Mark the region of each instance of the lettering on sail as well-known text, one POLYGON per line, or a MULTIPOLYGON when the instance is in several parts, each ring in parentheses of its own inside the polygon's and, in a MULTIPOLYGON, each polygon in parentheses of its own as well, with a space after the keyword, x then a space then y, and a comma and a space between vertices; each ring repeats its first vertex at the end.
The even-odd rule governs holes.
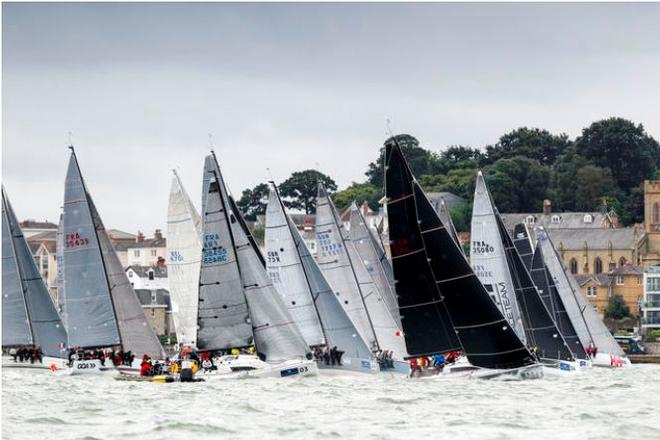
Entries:
POLYGON ((485 266, 481 265, 473 265, 473 270, 477 276, 477 277, 482 278, 492 278, 493 276, 492 271, 488 270, 485 266))
POLYGON ((281 260, 278 251, 268 251, 267 254, 267 262, 270 263, 277 263, 281 262, 281 260))
POLYGON ((504 316, 507 320, 513 327, 514 324, 514 319, 512 309, 512 305, 511 301, 509 297, 509 293, 504 282, 497 283, 497 287, 500 298, 501 309, 504 316))
POLYGON ((64 244, 66 248, 75 248, 85 246, 89 244, 89 238, 81 236, 77 233, 69 233, 65 234, 65 239, 64 244))
POLYGON ((177 262, 182 262, 184 261, 184 257, 183 256, 179 251, 173 250, 174 251, 170 251, 170 262, 176 263, 177 262))
POLYGON ((206 234, 204 237, 204 245, 202 254, 203 264, 215 264, 225 262, 227 261, 227 251, 220 243, 220 237, 218 233, 214 233, 210 234, 206 234))
POLYGON ((318 232, 317 236, 319 244, 319 248, 318 250, 323 257, 332 256, 339 256, 343 245, 339 243, 334 243, 332 239, 332 234, 328 232, 318 232))
POLYGON ((471 249, 472 254, 486 255, 487 254, 493 253, 495 252, 495 248, 493 246, 482 240, 480 241, 476 240, 478 241, 472 241, 472 251, 471 249))

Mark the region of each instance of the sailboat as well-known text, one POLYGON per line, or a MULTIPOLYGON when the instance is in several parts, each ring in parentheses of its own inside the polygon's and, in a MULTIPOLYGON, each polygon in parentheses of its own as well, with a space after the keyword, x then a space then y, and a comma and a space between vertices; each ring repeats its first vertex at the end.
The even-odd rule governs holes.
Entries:
MULTIPOLYGON (((475 194, 474 209, 481 213, 478 222, 485 226, 481 231, 486 230, 493 233, 488 226, 494 223, 497 228, 494 235, 486 237, 478 236, 474 240, 488 240, 493 243, 495 248, 503 249, 503 254, 494 253, 488 257, 492 260, 502 259, 497 262, 508 270, 515 294, 515 300, 521 315, 527 345, 533 348, 537 356, 545 366, 554 368, 549 373, 576 371, 579 367, 580 363, 556 325, 554 317, 547 307, 533 281, 525 261, 529 261, 529 252, 525 252, 526 260, 520 255, 499 214, 490 195, 482 173, 478 172, 475 194)), ((483 277, 482 282, 487 282, 489 278, 483 277)))
POLYGON ((404 360, 407 356, 404 338, 396 321, 388 309, 386 302, 359 255, 353 242, 339 219, 339 215, 324 186, 319 182, 316 211, 317 259, 321 270, 361 335, 370 345, 371 351, 380 356, 386 351, 391 354, 392 362, 389 367, 395 372, 407 374, 410 366, 404 360))
POLYGON ((390 262, 386 265, 382 263, 387 260, 384 250, 376 240, 372 232, 368 226, 361 211, 355 202, 352 202, 350 210, 350 227, 349 232, 350 240, 354 245, 359 257, 359 261, 363 264, 368 272, 386 304, 388 310, 395 321, 399 329, 401 328, 401 320, 398 312, 398 308, 393 283, 390 282, 391 273, 388 276, 387 269, 390 262))
POLYGON ((361 336, 333 292, 292 221, 286 213, 274 182, 270 191, 266 214, 266 230, 265 234, 266 252, 266 262, 269 275, 309 347, 315 350, 317 363, 322 373, 339 372, 378 373, 378 366, 367 344, 361 336), (343 354, 338 361, 330 358, 330 351, 334 348, 343 354))
POLYGON ((505 252, 496 220, 491 196, 485 184, 481 171, 478 171, 474 195, 473 210, 471 224, 471 238, 470 261, 473 269, 493 300, 523 343, 527 342, 520 309, 516 300, 512 276, 507 265, 505 252))
POLYGON ((177 173, 174 171, 170 193, 168 208, 168 238, 167 242, 169 259, 168 272, 169 287, 172 303, 172 311, 178 346, 196 347, 197 333, 198 295, 202 248, 201 233, 201 219, 184 188, 177 173))
POLYGON ((542 255, 546 266, 571 322, 583 347, 595 347, 597 351, 596 355, 592 357, 593 366, 606 367, 624 367, 630 365, 630 361, 625 354, 594 309, 582 294, 574 278, 563 264, 561 259, 544 229, 540 227, 535 229, 537 243, 542 251, 542 255))
POLYGON ((523 379, 543 377, 543 369, 505 318, 475 274, 470 265, 413 176, 394 136, 385 144, 385 192, 389 222, 390 243, 397 296, 409 356, 418 357, 463 350, 470 364, 460 368, 473 377, 488 378, 505 375, 523 379))
POLYGON ((38 348, 43 356, 40 363, 15 362, 13 359, 3 358, 3 367, 62 368, 65 364, 67 334, 47 288, 40 274, 3 186, 2 192, 2 350, 19 349, 23 347, 38 348))
POLYGON ((204 170, 207 192, 204 207, 202 263, 200 272, 197 345, 200 350, 216 351, 255 347, 257 355, 232 355, 221 357, 218 366, 220 372, 236 372, 250 376, 268 376, 279 377, 316 375, 318 370, 307 345, 267 274, 259 251, 246 233, 245 226, 240 214, 231 209, 226 187, 214 153, 206 157, 204 170))
POLYGON ((570 349, 576 359, 576 369, 590 368, 591 363, 577 334, 568 316, 565 308, 543 259, 543 253, 538 243, 533 251, 531 239, 526 224, 517 224, 514 228, 514 244, 521 258, 528 269, 534 283, 538 290, 540 296, 554 320, 556 325, 570 349))
MULTIPOLYGON (((62 229, 64 240, 62 259, 65 291, 64 307, 66 311, 68 346, 77 349, 90 349, 113 348, 136 355, 137 364, 117 366, 118 371, 129 374, 139 374, 139 360, 145 354, 155 359, 164 359, 164 352, 160 342, 146 319, 144 312, 108 237, 106 230, 82 176, 75 151, 71 145, 71 153, 66 177, 62 229)), ((73 361, 70 372, 74 374, 96 373, 112 368, 109 364, 104 365, 99 359, 73 361)))

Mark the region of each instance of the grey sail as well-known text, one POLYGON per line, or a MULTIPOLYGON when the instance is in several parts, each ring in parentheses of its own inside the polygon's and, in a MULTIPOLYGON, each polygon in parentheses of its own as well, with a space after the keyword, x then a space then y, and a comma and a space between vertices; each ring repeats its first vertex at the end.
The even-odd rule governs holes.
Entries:
POLYGON ((65 297, 64 284, 63 269, 64 265, 63 258, 64 236, 63 231, 63 216, 60 215, 56 237, 56 256, 57 270, 56 279, 57 301, 57 308, 65 328, 66 326, 66 320, 65 297))
POLYGON ((30 249, 23 235, 22 231, 3 190, 3 203, 6 216, 3 220, 8 224, 11 235, 11 244, 13 248, 19 275, 23 289, 28 318, 31 325, 33 340, 33 344, 40 347, 42 352, 45 356, 58 357, 63 357, 63 349, 66 345, 67 337, 66 332, 47 288, 39 272, 30 249))
POLYGON ((203 223, 202 258, 200 273, 199 290, 197 347, 203 350, 218 350, 253 345, 253 334, 236 255, 229 220, 230 210, 221 191, 220 176, 213 156, 206 156, 204 168, 204 186, 206 190, 203 212, 203 223))
POLYGON ((395 290, 394 285, 394 278, 392 264, 388 258, 381 239, 378 231, 370 230, 370 237, 372 241, 374 247, 378 253, 380 263, 383 270, 392 289, 395 290))
POLYGON ((364 301, 346 250, 344 246, 342 235, 334 216, 334 209, 324 187, 319 184, 316 211, 317 261, 323 274, 349 316, 357 328, 359 333, 372 349, 376 349, 378 345, 374 331, 368 315, 364 301))
POLYGON ((105 265, 105 269, 112 301, 121 339, 121 345, 124 351, 130 351, 139 356, 147 354, 153 358, 162 359, 165 355, 161 343, 148 322, 142 307, 113 248, 100 217, 90 196, 88 195, 89 203, 105 265))
POLYGON ((620 347, 593 308, 583 296, 577 283, 563 265, 560 258, 546 233, 542 228, 537 228, 536 233, 536 238, 542 250, 544 259, 571 322, 583 347, 593 344, 601 352, 623 357, 625 355, 620 347))
POLYGON ((495 212, 491 197, 486 186, 482 173, 478 172, 476 181, 471 228, 471 241, 470 262, 475 273, 520 339, 526 343, 526 338, 520 311, 516 301, 513 283, 507 262, 503 244, 495 216, 495 212))
POLYGON ((386 306, 390 314, 395 321, 399 329, 401 329, 401 320, 398 309, 398 305, 393 285, 389 282, 387 273, 382 262, 382 258, 386 258, 381 248, 375 243, 374 238, 360 210, 354 201, 351 206, 349 237, 359 256, 360 261, 370 275, 386 306))
MULTIPOLYGON (((248 304, 255 344, 258 352, 270 362, 278 362, 296 358, 312 357, 308 347, 302 335, 298 329, 281 298, 270 280, 259 254, 259 250, 255 248, 243 229, 242 222, 233 212, 229 212, 229 220, 245 295, 248 304)), ((214 181, 218 183, 221 196, 228 207, 228 199, 226 187, 214 155, 211 155, 215 170, 211 182, 211 187, 214 181)))
POLYGON ((8 347, 22 345, 29 345, 34 342, 28 315, 21 278, 19 273, 17 260, 12 241, 12 234, 10 230, 10 223, 7 210, 4 205, 9 203, 5 197, 4 186, 2 192, 2 347, 8 347))
POLYGON ((85 348, 117 346, 121 344, 120 338, 109 290, 109 286, 100 247, 92 217, 87 192, 82 179, 75 155, 71 153, 65 184, 64 207, 62 222, 62 231, 64 235, 64 245, 62 254, 63 268, 63 279, 66 286, 65 307, 67 314, 68 346, 85 348))
POLYGON ((318 312, 305 275, 297 248, 288 225, 287 218, 280 204, 279 198, 275 190, 271 188, 266 213, 266 229, 265 233, 266 255, 266 262, 268 273, 273 283, 303 336, 308 346, 317 346, 325 344, 325 336, 319 319, 318 312))

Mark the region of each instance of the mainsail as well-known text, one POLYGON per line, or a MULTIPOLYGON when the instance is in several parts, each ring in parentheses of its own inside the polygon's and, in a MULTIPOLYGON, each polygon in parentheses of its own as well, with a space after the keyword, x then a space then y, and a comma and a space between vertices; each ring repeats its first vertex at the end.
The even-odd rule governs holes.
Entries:
POLYGON ((372 354, 367 344, 360 335, 330 287, 294 224, 286 213, 275 188, 273 188, 269 196, 266 218, 266 233, 267 267, 273 283, 280 293, 291 314, 310 346, 318 345, 319 341, 330 347, 337 347, 349 357, 368 360, 372 354))
POLYGON ((401 321, 398 310, 398 306, 393 285, 389 282, 385 267, 381 260, 386 257, 383 250, 375 240, 358 206, 354 201, 351 205, 350 218, 350 228, 349 232, 350 240, 354 245, 359 257, 360 261, 370 275, 378 291, 381 295, 391 316, 400 330, 401 327, 401 321))
POLYGON ((131 351, 138 355, 147 354, 155 358, 162 358, 164 354, 161 344, 147 321, 142 308, 110 241, 95 205, 84 183, 73 147, 66 177, 63 222, 64 244, 63 260, 64 264, 64 282, 66 286, 65 305, 70 346, 89 348, 120 345, 124 351, 131 351))
POLYGON ((27 243, 3 187, 2 192, 3 256, 2 302, 3 336, 2 346, 9 346, 23 344, 33 344, 40 347, 44 355, 54 357, 63 357, 62 348, 66 345, 67 335, 48 290, 39 272, 27 243))
POLYGON ((449 209, 444 199, 440 197, 440 201, 437 213, 442 223, 447 226, 447 231, 458 246, 463 253, 463 249, 460 243, 456 229, 451 217, 449 209))
POLYGON ((511 326, 524 343, 526 338, 520 311, 515 296, 513 282, 507 264, 506 257, 497 223, 495 219, 495 212, 493 203, 480 170, 477 175, 474 197, 471 227, 471 242, 470 261, 474 271, 511 326))
POLYGON ((386 192, 392 260, 400 309, 408 350, 411 356, 418 356, 463 349, 473 365, 488 368, 513 368, 534 364, 534 358, 511 328, 476 276, 459 248, 449 234, 411 173, 396 139, 386 143, 385 158, 385 171, 386 192))
POLYGON ((542 299, 522 258, 518 253, 498 212, 495 212, 497 224, 502 238, 507 261, 512 278, 518 304, 522 314, 526 334, 527 344, 531 346, 536 346, 538 355, 541 359, 556 360, 574 360, 573 353, 557 327, 553 316, 542 299))
POLYGON ((201 219, 184 188, 178 175, 174 170, 168 205, 168 238, 167 242, 169 258, 168 273, 169 287, 172 303, 173 317, 177 335, 177 342, 182 345, 195 347, 197 340, 197 323, 199 282, 202 246, 201 237, 201 219))
POLYGON ((534 253, 530 237, 525 224, 520 223, 515 225, 512 239, 515 247, 527 270, 531 270, 533 257, 534 253))
POLYGON ((378 344, 371 320, 367 311, 363 293, 356 277, 355 271, 349 258, 338 222, 336 221, 334 207, 322 184, 319 184, 317 200, 316 214, 317 259, 321 271, 339 299, 364 340, 374 349, 378 349, 378 344))
POLYGON ((594 309, 583 296, 574 278, 563 265, 560 258, 546 233, 542 228, 537 228, 536 233, 536 238, 541 247, 546 264, 571 321, 583 346, 588 346, 592 344, 601 352, 623 357, 625 354, 594 309))
MULTIPOLYGON (((258 250, 249 239, 243 228, 243 220, 233 212, 229 212, 228 218, 235 250, 240 275, 249 312, 256 349, 267 361, 276 362, 297 358, 311 357, 306 342, 295 324, 281 298, 270 280, 259 254, 258 250)), ((213 165, 213 174, 210 181, 210 188, 217 186, 226 207, 228 203, 227 190, 214 154, 209 159, 213 165)), ((207 200, 207 209, 211 208, 207 200)))
POLYGON ((234 239, 231 230, 229 218, 230 211, 227 206, 227 201, 221 192, 220 174, 213 156, 206 156, 204 168, 204 185, 206 189, 203 216, 203 231, 202 256, 199 285, 198 324, 197 346, 204 350, 218 350, 250 346, 253 342, 253 334, 236 255, 234 239))
POLYGON ((584 359, 586 354, 583 346, 569 317, 552 278, 545 264, 543 256, 543 252, 538 243, 531 263, 531 272, 532 278, 537 288, 548 309, 552 311, 556 323, 560 331, 572 352, 576 357, 584 359))

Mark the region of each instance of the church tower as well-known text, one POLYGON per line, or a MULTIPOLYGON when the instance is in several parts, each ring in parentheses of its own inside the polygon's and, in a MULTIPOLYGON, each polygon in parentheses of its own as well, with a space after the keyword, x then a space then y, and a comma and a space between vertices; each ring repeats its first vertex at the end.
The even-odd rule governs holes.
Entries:
POLYGON ((660 180, 646 180, 644 183, 644 226, 646 237, 646 245, 642 257, 642 264, 644 267, 660 265, 660 180))

